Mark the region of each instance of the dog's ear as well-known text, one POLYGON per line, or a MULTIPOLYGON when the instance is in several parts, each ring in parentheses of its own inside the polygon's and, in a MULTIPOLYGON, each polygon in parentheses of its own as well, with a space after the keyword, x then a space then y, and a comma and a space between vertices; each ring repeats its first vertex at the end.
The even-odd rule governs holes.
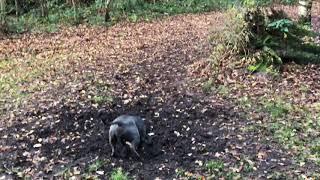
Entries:
POLYGON ((111 113, 107 112, 103 107, 103 109, 99 109, 97 113, 97 119, 100 119, 103 123, 103 124, 107 126, 108 125, 109 125, 108 121, 110 114, 111 113))
MULTIPOLYGON (((117 115, 117 114, 112 111, 113 110, 109 111, 104 108, 102 108, 98 110, 96 114, 96 118, 102 121, 105 126, 110 126, 112 125, 111 121, 115 119, 117 115)), ((119 123, 118 125, 120 126, 119 123)))

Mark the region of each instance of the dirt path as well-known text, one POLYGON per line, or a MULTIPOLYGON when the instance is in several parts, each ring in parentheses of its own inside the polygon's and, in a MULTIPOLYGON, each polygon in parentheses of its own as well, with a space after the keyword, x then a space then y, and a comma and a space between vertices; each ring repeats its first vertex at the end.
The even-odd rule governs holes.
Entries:
POLYGON ((55 66, 51 66, 37 78, 20 84, 30 96, 19 108, 7 106, 6 113, 0 124, 1 147, 0 152, 0 173, 15 176, 22 174, 36 178, 58 176, 78 176, 85 173, 97 176, 101 178, 107 175, 116 167, 122 167, 135 179, 153 179, 157 177, 164 179, 180 178, 182 171, 184 176, 192 177, 211 176, 204 164, 211 160, 224 162, 226 167, 225 175, 232 176, 239 171, 243 176, 264 178, 275 170, 285 172, 292 167, 289 154, 272 142, 265 143, 254 133, 246 133, 240 129, 249 122, 231 104, 216 97, 211 97, 198 93, 199 89, 193 86, 192 78, 188 72, 188 66, 211 55, 208 37, 211 28, 220 27, 223 22, 223 16, 217 12, 211 14, 178 16, 150 23, 120 24, 110 28, 89 28, 84 26, 64 29, 60 32, 52 34, 28 34, 12 39, 0 41, 0 56, 20 63, 29 58, 35 58, 37 62, 50 58, 56 60, 55 66), (142 162, 129 158, 110 158, 111 149, 107 143, 107 130, 102 121, 109 122, 122 113, 136 114, 146 118, 154 135, 155 147, 150 154, 143 154, 142 162), (103 162, 99 170, 105 171, 103 176, 90 171, 90 165, 103 162), (269 155, 265 160, 257 159, 257 154, 267 151, 269 155))

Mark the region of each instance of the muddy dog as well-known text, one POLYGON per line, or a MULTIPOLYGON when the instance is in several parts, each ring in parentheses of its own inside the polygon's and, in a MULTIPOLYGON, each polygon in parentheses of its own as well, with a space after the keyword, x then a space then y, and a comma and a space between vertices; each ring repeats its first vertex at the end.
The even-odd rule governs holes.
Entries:
POLYGON ((149 139, 147 139, 146 128, 145 124, 142 118, 135 116, 125 115, 121 115, 111 122, 111 125, 109 131, 109 144, 111 145, 112 151, 111 156, 114 156, 117 143, 119 143, 123 146, 128 145, 129 147, 137 157, 141 158, 140 157, 139 153, 137 152, 137 148, 143 144, 143 143, 150 144, 149 139))

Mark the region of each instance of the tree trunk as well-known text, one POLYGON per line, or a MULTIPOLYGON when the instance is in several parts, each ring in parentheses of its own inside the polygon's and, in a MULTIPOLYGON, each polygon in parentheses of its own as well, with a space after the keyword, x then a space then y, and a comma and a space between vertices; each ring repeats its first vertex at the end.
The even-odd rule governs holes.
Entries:
POLYGON ((109 21, 111 17, 110 16, 110 8, 111 0, 105 0, 105 22, 108 22, 109 21))
POLYGON ((48 15, 47 1, 46 0, 42 0, 40 1, 41 11, 41 16, 43 17, 47 17, 48 15))
POLYGON ((72 5, 72 1, 70 0, 66 0, 66 4, 68 5, 72 5))
POLYGON ((0 22, 1 26, 5 24, 6 9, 6 0, 0 0, 0 22))
POLYGON ((72 0, 72 5, 74 12, 74 21, 77 21, 77 13, 78 15, 77 10, 77 4, 76 0, 72 0))
POLYGON ((15 8, 16 16, 18 17, 20 13, 19 2, 19 0, 15 0, 15 8))
POLYGON ((110 5, 112 0, 105 0, 105 8, 109 9, 110 5))
POLYGON ((304 22, 311 22, 311 14, 312 4, 312 0, 299 0, 298 9, 299 16, 301 21, 304 22))

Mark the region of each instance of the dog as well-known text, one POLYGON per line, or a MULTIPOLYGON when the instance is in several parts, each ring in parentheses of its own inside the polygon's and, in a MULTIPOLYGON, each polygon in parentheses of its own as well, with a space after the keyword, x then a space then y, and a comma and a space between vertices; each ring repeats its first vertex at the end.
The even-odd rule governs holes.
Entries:
POLYGON ((109 131, 109 143, 112 149, 111 156, 115 156, 115 148, 117 144, 119 144, 124 145, 122 146, 128 145, 129 147, 136 156, 140 158, 140 156, 138 152, 137 153, 137 148, 140 147, 143 143, 150 144, 149 139, 147 139, 147 135, 146 128, 144 120, 140 117, 139 116, 121 115, 111 122, 111 125, 109 131))

